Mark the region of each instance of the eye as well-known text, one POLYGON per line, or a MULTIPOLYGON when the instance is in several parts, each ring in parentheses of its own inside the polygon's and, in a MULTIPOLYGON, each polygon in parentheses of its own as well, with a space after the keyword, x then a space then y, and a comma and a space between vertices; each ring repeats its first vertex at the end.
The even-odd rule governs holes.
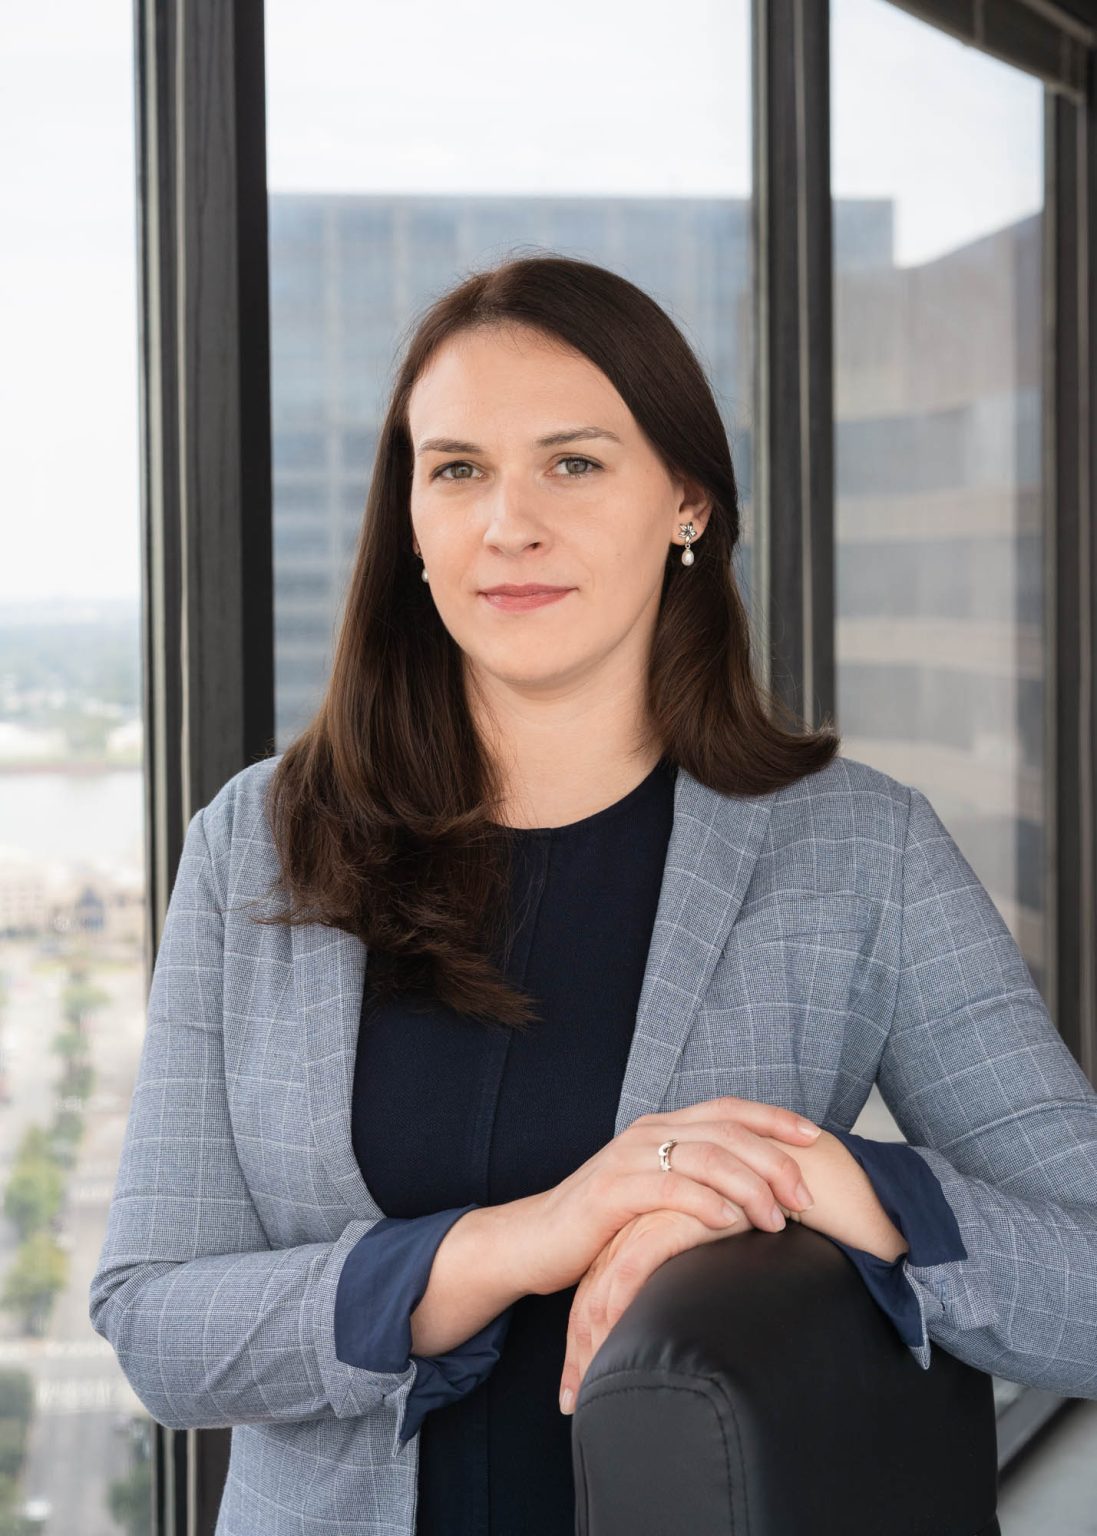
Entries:
MULTIPOLYGON (((434 470, 430 479, 444 478, 451 481, 458 480, 469 480, 471 476, 457 476, 447 475, 447 471, 462 468, 475 469, 468 461, 451 461, 434 470)), ((584 456, 573 456, 562 458, 558 463, 563 464, 571 464, 578 463, 588 466, 590 471, 600 470, 601 466, 596 462, 584 456)), ((586 478, 590 475, 586 471, 582 473, 574 474, 569 472, 562 478, 586 478)))
MULTIPOLYGON (((588 465, 592 470, 596 470, 601 467, 592 460, 583 456, 569 456, 559 461, 563 464, 579 463, 588 465)), ((590 477, 585 474, 573 475, 569 473, 563 478, 585 478, 590 477)))
MULTIPOLYGON (((466 461, 452 461, 442 466, 441 466, 433 472, 431 479, 443 477, 446 470, 453 468, 465 467, 470 469, 474 467, 466 461)), ((458 477, 464 479, 469 477, 458 477)), ((454 478, 446 476, 445 478, 454 478)))

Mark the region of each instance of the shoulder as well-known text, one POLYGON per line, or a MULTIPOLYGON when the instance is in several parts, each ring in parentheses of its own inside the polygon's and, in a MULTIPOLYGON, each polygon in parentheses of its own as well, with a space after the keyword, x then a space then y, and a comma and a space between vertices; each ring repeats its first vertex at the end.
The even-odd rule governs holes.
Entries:
POLYGON ((872 849, 898 853, 906 865, 941 872, 951 867, 955 878, 966 884, 976 883, 976 876, 934 803, 921 789, 857 759, 838 757, 820 771, 776 792, 773 815, 777 830, 793 838, 805 836, 832 841, 842 838, 858 840, 864 859, 871 863, 872 849))
POLYGON ((762 861, 774 886, 825 895, 847 895, 891 905, 898 897, 914 792, 911 786, 884 771, 853 758, 838 756, 816 773, 804 777, 774 792, 762 861))
POLYGON ((823 769, 798 780, 775 793, 771 821, 774 833, 791 837, 807 835, 823 841, 844 837, 860 837, 902 848, 905 839, 913 792, 912 786, 875 767, 853 758, 837 756, 823 769))
POLYGON ((269 845, 272 840, 265 814, 265 796, 273 771, 282 754, 277 753, 246 766, 230 777, 198 813, 214 864, 228 854, 233 845, 251 842, 269 845))

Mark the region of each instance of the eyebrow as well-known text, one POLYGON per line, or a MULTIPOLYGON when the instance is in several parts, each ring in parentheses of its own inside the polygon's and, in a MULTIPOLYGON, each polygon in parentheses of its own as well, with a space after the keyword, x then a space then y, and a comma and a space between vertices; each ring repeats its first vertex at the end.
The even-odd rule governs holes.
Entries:
MULTIPOLYGON (((616 433, 599 427, 589 426, 572 429, 566 429, 543 436, 534 440, 534 446, 546 448, 563 445, 579 440, 605 438, 621 444, 622 440, 616 433)), ((418 455, 433 451, 445 453, 483 453, 483 449, 473 443, 451 438, 435 437, 422 440, 417 451, 418 455)))

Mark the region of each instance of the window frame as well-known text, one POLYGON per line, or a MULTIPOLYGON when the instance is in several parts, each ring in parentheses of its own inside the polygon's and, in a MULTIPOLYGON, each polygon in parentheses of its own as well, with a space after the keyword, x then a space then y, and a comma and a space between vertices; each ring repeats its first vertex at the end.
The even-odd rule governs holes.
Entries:
MULTIPOLYGON (((275 750, 270 361, 263 0, 134 0, 139 284, 143 705, 146 734, 147 964, 151 972, 188 819, 233 773, 275 750)), ((1057 5, 1042 0, 886 0, 923 20, 1044 79, 1046 124, 1045 481, 1048 491, 1046 591, 1052 634, 1047 721, 1054 762, 1049 791, 1055 1018, 1090 1079, 1097 1082, 1097 979, 1090 937, 1097 923, 1094 607, 1097 579, 1094 503, 1097 461, 1087 413, 1097 391, 1095 220, 1097 216, 1096 0, 1057 5)), ((835 712, 833 364, 828 0, 751 0, 754 148, 755 393, 753 586, 763 677, 812 724, 835 712)), ((157 1536, 212 1536, 228 1457, 229 1431, 174 1431, 155 1425, 154 1523, 157 1536)), ((999 1420, 1000 1446, 1007 1460, 1062 1402, 1029 1390, 999 1420)))
MULTIPOLYGON (((1050 749, 1045 791, 1049 1011, 1091 1081, 1097 1084, 1097 983, 1092 935, 1097 928, 1097 742, 1097 680, 1093 663, 1097 565, 1094 489, 1097 465, 1088 414, 1097 384, 1095 227, 1097 182, 1096 4, 1085 0, 1069 11, 1046 0, 885 0, 1044 81, 1045 126, 1044 378, 1045 607, 1049 631, 1045 734, 1050 749)), ((756 538, 754 590, 769 684, 811 724, 836 718, 833 437, 834 433, 830 136, 830 0, 752 0, 756 262, 756 538)), ((998 1414, 1000 1471, 1068 1400, 1029 1388, 998 1414)))
MULTIPOLYGON (((134 0, 141 521, 141 630, 145 740, 147 973, 150 977, 189 819, 235 772, 275 750, 270 373, 263 1, 134 0)), ((159 1536, 212 1536, 227 1468, 229 1430, 175 1430, 153 1423, 152 1530, 159 1536)))

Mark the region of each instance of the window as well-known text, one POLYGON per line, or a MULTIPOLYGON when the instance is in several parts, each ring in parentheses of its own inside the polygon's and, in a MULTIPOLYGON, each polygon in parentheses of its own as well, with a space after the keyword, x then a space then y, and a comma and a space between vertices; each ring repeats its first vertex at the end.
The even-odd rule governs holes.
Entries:
MULTIPOLYGON (((1042 466, 1044 85, 1037 79, 961 43, 880 0, 834 0, 831 6, 837 701, 845 754, 873 764, 925 791, 1006 920, 1039 987, 1044 985, 1049 949, 1047 812, 1049 743, 1044 730, 1050 645, 1043 598, 1046 503, 1042 466)), ((902 1138, 875 1087, 854 1128, 868 1137, 902 1138)), ((998 1406, 1019 1397, 1023 1388, 995 1379, 998 1406)))
POLYGON ((402 334, 418 310, 473 267, 539 249, 583 257, 623 273, 669 309, 698 348, 723 407, 744 503, 744 539, 737 560, 744 596, 749 600, 752 369, 750 45, 748 0, 720 6, 689 0, 669 32, 662 7, 633 7, 624 30, 618 12, 567 3, 535 40, 500 0, 478 11, 475 29, 453 29, 446 8, 363 7, 333 0, 308 7, 272 0, 266 6, 274 494, 277 730, 280 748, 313 714, 330 666, 333 631, 364 509, 380 417, 402 334), (316 516, 309 576, 298 577, 304 526, 297 516, 289 539, 279 532, 306 489, 316 516), (379 57, 410 61, 398 72, 370 67, 379 57), (316 580, 317 562, 328 562, 329 581, 316 580))
POLYGON ((1039 80, 941 33, 881 0, 836 0, 832 7, 832 165, 834 206, 836 630, 838 716, 846 752, 916 784, 930 797, 1010 926, 1039 986, 1048 960, 1045 806, 1048 746, 1044 729, 1049 651, 1043 596, 1046 515, 1041 436, 1043 345, 1043 86, 1039 80))
POLYGON ((89 1325, 88 1289, 103 1237, 144 1028, 147 975, 142 693, 140 665, 138 380, 132 7, 59 4, 25 10, 0 32, 0 114, 5 142, 19 145, 5 181, 6 236, 0 248, 4 394, 17 429, 5 435, 5 539, 0 571, 0 1288, 0 1528, 136 1535, 151 1530, 151 1425, 106 1342, 89 1325))

